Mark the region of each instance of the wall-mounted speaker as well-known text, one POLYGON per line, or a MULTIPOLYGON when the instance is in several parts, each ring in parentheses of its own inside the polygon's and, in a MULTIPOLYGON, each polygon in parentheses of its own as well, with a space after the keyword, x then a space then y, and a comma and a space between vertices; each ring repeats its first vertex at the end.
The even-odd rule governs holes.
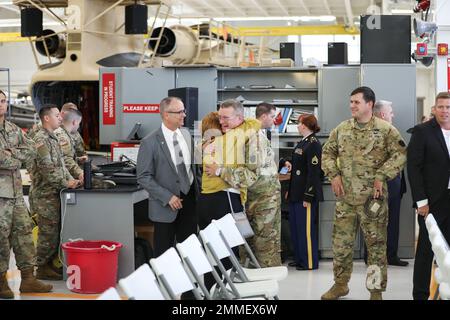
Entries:
POLYGON ((21 10, 21 37, 41 36, 43 29, 43 14, 41 10, 33 7, 28 7, 30 8, 25 8, 21 10))
POLYGON ((147 34, 148 30, 147 20, 148 16, 148 9, 147 5, 133 4, 135 5, 131 5, 125 6, 125 34, 147 34))
POLYGON ((199 105, 198 94, 198 88, 192 87, 184 87, 180 88, 176 88, 168 90, 168 96, 180 98, 183 102, 186 112, 186 117, 184 123, 184 127, 193 129, 196 120, 198 120, 198 109, 199 105))
POLYGON ((347 43, 343 42, 329 42, 328 45, 328 65, 347 65, 348 63, 348 47, 347 43))

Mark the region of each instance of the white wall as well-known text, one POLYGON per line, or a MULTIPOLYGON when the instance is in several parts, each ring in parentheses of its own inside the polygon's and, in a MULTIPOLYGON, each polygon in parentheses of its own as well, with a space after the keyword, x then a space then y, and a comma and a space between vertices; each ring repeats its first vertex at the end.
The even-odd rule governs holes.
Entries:
POLYGON ((429 114, 434 103, 436 89, 435 74, 435 64, 431 65, 433 66, 427 67, 417 66, 416 71, 417 69, 416 76, 416 93, 417 97, 424 97, 424 114, 429 114))
MULTIPOLYGON (((28 90, 28 87, 30 83, 31 77, 37 68, 33 54, 29 42, 12 42, 10 43, 0 43, 0 68, 9 68, 10 70, 11 92, 28 90)), ((0 88, 6 90, 7 82, 7 76, 6 72, 0 73, 0 88)), ((41 56, 39 59, 40 63, 44 63, 45 59, 41 56)))

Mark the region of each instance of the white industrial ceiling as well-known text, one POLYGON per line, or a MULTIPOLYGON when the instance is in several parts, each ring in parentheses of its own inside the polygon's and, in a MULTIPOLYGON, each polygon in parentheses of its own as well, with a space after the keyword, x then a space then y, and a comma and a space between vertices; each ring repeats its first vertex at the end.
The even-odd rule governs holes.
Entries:
MULTIPOLYGON (((239 17, 266 17, 268 21, 273 17, 294 18, 309 16, 317 17, 322 16, 335 16, 337 23, 348 23, 357 21, 360 15, 367 13, 369 8, 379 8, 379 13, 406 13, 411 12, 416 0, 162 0, 172 5, 172 13, 177 16, 182 17, 206 17, 210 18, 239 17)), ((20 13, 17 6, 12 4, 13 0, 0 0, 0 20, 12 20, 20 18, 20 13)), ((42 2, 51 4, 51 0, 40 0, 42 2)), ((58 2, 65 2, 62 0, 58 0, 58 2)))

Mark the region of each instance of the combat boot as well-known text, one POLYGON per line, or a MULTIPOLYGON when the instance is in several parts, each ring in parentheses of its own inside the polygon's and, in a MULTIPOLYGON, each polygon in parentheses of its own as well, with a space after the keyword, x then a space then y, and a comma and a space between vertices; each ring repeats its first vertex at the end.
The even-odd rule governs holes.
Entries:
POLYGON ((53 289, 53 285, 46 284, 36 279, 33 274, 33 267, 29 267, 31 268, 26 268, 21 270, 21 282, 20 287, 19 289, 21 293, 38 293, 49 292, 53 289))
POLYGON ((42 280, 61 280, 63 279, 62 275, 57 273, 58 272, 53 271, 52 267, 47 264, 44 265, 40 266, 39 266, 36 273, 36 278, 42 280))
POLYGON ((345 296, 349 293, 349 289, 347 284, 341 284, 335 283, 326 293, 321 296, 321 300, 336 300, 341 297, 345 296))
POLYGON ((8 282, 6 276, 6 272, 2 272, 4 273, 0 273, 0 298, 3 299, 12 299, 14 298, 14 294, 11 290, 8 285, 8 282))
POLYGON ((382 292, 380 291, 372 291, 374 292, 370 292, 370 300, 383 300, 382 297, 382 292))

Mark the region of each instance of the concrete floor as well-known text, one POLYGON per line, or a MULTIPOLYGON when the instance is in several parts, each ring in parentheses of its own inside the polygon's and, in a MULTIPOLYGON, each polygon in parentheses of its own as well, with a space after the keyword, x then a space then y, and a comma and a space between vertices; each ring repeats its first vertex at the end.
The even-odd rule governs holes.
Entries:
MULTIPOLYGON (((319 269, 311 271, 298 271, 293 267, 289 267, 288 277, 279 282, 279 296, 281 300, 319 300, 321 295, 330 288, 333 283, 332 260, 321 260, 319 269)), ((16 269, 13 254, 12 256, 8 278, 10 287, 16 294, 15 299, 30 300, 67 299, 96 299, 98 295, 85 295, 74 293, 68 290, 64 281, 49 281, 54 287, 53 292, 42 294, 27 294, 19 295, 20 277, 20 272, 16 269)), ((412 286, 413 260, 409 260, 409 266, 405 267, 388 266, 388 284, 387 289, 382 298, 388 300, 412 300, 412 286)), ((344 297, 345 300, 364 300, 369 298, 369 294, 365 287, 366 266, 362 260, 355 260, 352 277, 349 284, 350 291, 348 296, 344 297)))

